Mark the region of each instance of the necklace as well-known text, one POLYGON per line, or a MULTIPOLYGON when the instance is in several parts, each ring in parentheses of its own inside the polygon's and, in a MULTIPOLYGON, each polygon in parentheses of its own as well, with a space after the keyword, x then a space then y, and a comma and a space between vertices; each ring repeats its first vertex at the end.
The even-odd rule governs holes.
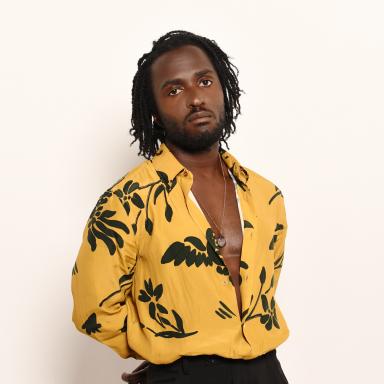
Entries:
POLYGON ((223 177, 224 183, 224 197, 222 214, 220 227, 219 228, 215 221, 212 217, 197 198, 196 196, 195 196, 198 201, 198 202, 205 212, 206 212, 213 222, 218 230, 219 234, 216 238, 215 236, 215 245, 221 248, 225 246, 226 244, 226 240, 222 233, 222 229, 221 231, 222 226, 225 209, 226 199, 226 183, 222 162, 221 156, 219 153, 219 158, 223 177))

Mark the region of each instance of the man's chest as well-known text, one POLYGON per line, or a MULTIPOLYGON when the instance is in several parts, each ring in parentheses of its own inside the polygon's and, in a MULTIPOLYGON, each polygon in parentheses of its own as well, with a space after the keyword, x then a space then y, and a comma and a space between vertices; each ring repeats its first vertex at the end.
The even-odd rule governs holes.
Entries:
POLYGON ((197 182, 192 185, 189 196, 200 210, 201 214, 203 215, 214 232, 216 236, 222 235, 225 240, 225 245, 220 248, 220 253, 229 264, 233 265, 233 259, 240 259, 243 239, 243 224, 241 208, 236 188, 236 183, 231 177, 227 177, 225 191, 222 185, 218 184, 203 182, 197 182))

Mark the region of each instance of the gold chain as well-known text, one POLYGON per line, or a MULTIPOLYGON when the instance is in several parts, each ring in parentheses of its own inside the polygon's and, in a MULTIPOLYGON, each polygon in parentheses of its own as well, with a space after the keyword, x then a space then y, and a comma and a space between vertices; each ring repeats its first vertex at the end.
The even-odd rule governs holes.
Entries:
POLYGON ((197 196, 195 196, 198 201, 198 202, 211 219, 219 231, 219 235, 222 235, 222 229, 221 231, 222 226, 225 209, 226 199, 226 182, 224 174, 223 166, 221 156, 219 152, 219 158, 221 166, 222 173, 224 182, 224 198, 222 214, 221 220, 221 224, 220 229, 217 225, 215 221, 212 217, 208 212, 197 198, 197 196))

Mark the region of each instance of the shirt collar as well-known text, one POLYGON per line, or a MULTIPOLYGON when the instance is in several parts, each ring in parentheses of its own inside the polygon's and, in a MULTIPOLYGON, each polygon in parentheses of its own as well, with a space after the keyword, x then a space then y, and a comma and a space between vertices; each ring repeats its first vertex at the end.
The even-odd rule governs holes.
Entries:
MULTIPOLYGON (((151 161, 155 169, 166 174, 169 180, 174 179, 178 174, 184 170, 187 170, 187 168, 183 166, 170 150, 164 142, 163 142, 153 157, 150 161, 151 161)), ((248 184, 249 175, 247 171, 231 153, 225 150, 221 147, 219 151, 222 157, 222 159, 230 170, 235 178, 237 183, 244 190, 249 190, 248 184)))

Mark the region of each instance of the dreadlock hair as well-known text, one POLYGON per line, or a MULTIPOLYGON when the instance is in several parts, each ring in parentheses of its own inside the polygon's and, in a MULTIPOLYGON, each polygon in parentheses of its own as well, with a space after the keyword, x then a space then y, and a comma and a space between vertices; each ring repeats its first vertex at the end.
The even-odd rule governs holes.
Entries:
POLYGON ((165 130, 151 117, 157 113, 157 109, 152 89, 150 68, 152 63, 161 55, 166 52, 185 45, 194 45, 204 50, 211 61, 217 73, 224 93, 225 121, 226 122, 220 142, 224 142, 228 149, 228 144, 226 141, 232 133, 236 132, 236 127, 235 120, 241 112, 239 101, 242 91, 239 87, 237 77, 239 73, 237 67, 230 62, 228 57, 220 48, 215 41, 183 30, 173 30, 160 37, 157 41, 153 41, 152 51, 144 54, 138 61, 138 69, 133 79, 132 94, 132 110, 130 134, 135 138, 130 145, 139 140, 139 150, 138 155, 143 155, 146 159, 150 159, 157 151, 159 147, 158 141, 164 142, 165 136, 165 130))

